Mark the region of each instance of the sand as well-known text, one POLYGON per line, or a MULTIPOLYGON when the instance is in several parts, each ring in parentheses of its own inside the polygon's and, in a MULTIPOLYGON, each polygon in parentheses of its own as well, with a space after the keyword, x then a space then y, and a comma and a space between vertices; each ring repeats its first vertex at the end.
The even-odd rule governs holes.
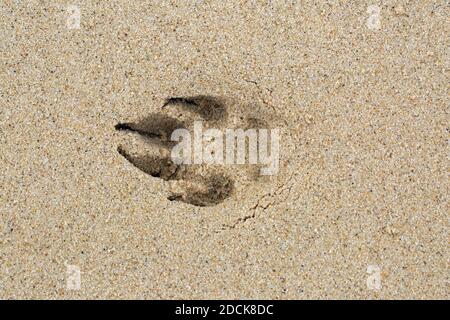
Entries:
POLYGON ((242 299, 448 299, 448 215, 449 61, 448 52, 449 8, 446 1, 276 1, 68 1, 5 1, 0 4, 0 163, 0 299, 54 299, 242 299), (132 121, 160 111, 166 98, 195 95, 221 96, 247 107, 245 112, 277 114, 268 120, 282 129, 280 174, 253 182, 240 175, 235 181, 241 190, 215 206, 203 207, 168 200, 169 183, 141 172, 116 151, 125 137, 113 127, 121 121, 132 121), (77 7, 80 15, 79 26, 76 19, 77 7))

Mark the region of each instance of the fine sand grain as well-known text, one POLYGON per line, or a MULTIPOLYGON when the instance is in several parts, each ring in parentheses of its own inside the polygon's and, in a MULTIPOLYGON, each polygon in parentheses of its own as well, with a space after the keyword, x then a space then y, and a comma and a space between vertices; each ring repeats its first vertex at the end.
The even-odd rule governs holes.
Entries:
POLYGON ((304 299, 309 298, 406 299, 448 299, 449 125, 449 7, 447 1, 247 1, 241 0, 219 1, 117 1, 24 1, 2 0, 0 10, 0 298, 59 299, 136 298, 140 299, 207 298, 304 299), (278 175, 258 177, 257 171, 246 167, 218 168, 215 174, 201 168, 190 176, 167 166, 144 172, 117 151, 123 145, 132 155, 143 151, 142 140, 119 124, 134 123, 161 113, 167 97, 218 97, 227 106, 212 113, 200 106, 196 113, 214 125, 225 127, 224 117, 249 125, 280 128, 280 165, 278 175))

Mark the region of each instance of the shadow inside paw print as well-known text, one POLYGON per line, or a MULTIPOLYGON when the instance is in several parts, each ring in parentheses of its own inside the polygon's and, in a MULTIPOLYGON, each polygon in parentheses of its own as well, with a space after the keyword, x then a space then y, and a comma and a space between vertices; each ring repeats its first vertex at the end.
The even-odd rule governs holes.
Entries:
POLYGON ((171 201, 181 201, 196 206, 204 207, 217 205, 233 195, 235 191, 235 181, 232 177, 237 170, 235 166, 220 166, 202 163, 190 164, 175 162, 171 155, 171 149, 179 142, 171 141, 171 134, 178 129, 190 129, 196 121, 201 121, 205 127, 214 128, 220 127, 225 128, 236 125, 237 118, 243 129, 250 128, 263 128, 267 126, 266 122, 254 116, 245 116, 245 112, 231 108, 223 98, 208 96, 196 96, 194 97, 178 97, 166 99, 159 113, 151 114, 139 121, 135 122, 118 123, 114 128, 119 131, 135 134, 145 142, 144 147, 139 147, 136 152, 130 144, 126 144, 118 146, 118 152, 134 166, 150 176, 170 182, 172 191, 167 199, 171 201), (143 151, 144 148, 149 151, 143 151))
POLYGON ((136 167, 152 177, 159 178, 166 181, 177 180, 183 181, 186 188, 182 193, 173 193, 167 198, 171 201, 180 201, 197 206, 210 206, 218 204, 230 196, 233 190, 233 181, 224 176, 219 175, 208 177, 196 176, 189 173, 186 169, 186 165, 176 165, 169 157, 145 156, 133 156, 123 149, 123 147, 119 147, 118 152, 126 159, 136 167))
POLYGON ((220 98, 208 96, 196 96, 194 97, 179 97, 171 98, 167 99, 163 107, 165 107, 168 105, 179 105, 184 111, 188 110, 196 113, 201 116, 202 119, 206 121, 213 121, 224 120, 227 116, 227 112, 224 103, 220 98))

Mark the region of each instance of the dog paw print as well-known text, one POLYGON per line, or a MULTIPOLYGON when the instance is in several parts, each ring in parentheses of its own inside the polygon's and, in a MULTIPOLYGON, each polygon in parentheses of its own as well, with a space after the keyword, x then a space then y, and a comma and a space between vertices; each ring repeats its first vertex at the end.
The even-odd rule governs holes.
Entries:
POLYGON ((171 189, 167 199, 171 201, 179 201, 192 205, 201 207, 214 206, 223 202, 239 192, 239 188, 244 188, 258 180, 262 176, 275 172, 278 165, 278 137, 274 137, 274 130, 270 129, 268 121, 257 112, 249 112, 250 108, 226 98, 208 96, 197 96, 193 97, 177 97, 167 99, 158 112, 146 116, 137 121, 121 122, 116 125, 115 129, 126 136, 118 148, 118 153, 138 169, 152 177, 168 182, 171 189))

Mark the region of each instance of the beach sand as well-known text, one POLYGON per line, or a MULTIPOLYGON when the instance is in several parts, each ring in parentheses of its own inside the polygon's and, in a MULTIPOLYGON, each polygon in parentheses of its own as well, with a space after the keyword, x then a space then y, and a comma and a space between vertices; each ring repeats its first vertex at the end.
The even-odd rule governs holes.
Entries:
POLYGON ((446 1, 270 1, 112 1, 5 1, 0 4, 0 233, 0 299, 54 299, 241 299, 448 299, 448 217, 449 59, 448 52, 449 8, 446 1), (242 188, 217 205, 202 207, 168 199, 169 183, 141 172, 116 151, 125 137, 113 127, 123 121, 132 121, 160 112, 166 98, 197 95, 224 97, 243 106, 246 113, 271 113, 270 124, 281 129, 280 174, 253 181, 239 175, 234 182, 242 188))

